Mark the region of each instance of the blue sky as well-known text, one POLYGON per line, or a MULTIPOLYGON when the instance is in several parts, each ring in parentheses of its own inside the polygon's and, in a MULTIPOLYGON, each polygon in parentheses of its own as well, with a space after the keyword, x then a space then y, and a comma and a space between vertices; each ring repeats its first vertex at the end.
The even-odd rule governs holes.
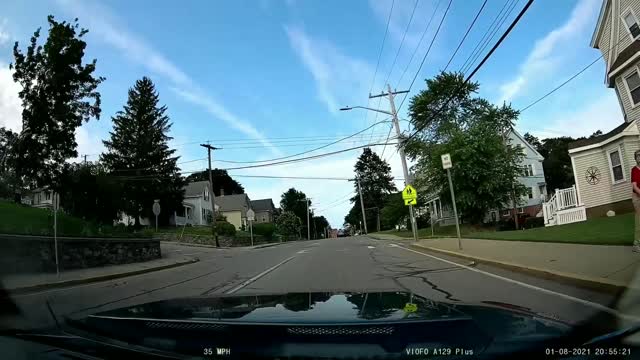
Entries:
MULTIPOLYGON (((46 15, 53 14, 59 19, 79 18, 80 25, 89 29, 87 59, 98 58, 97 73, 108 78, 100 87, 103 103, 101 120, 92 120, 76 132, 80 152, 94 161, 103 149, 101 142, 112 128, 110 118, 126 102, 127 90, 141 76, 151 76, 173 122, 173 143, 179 151, 185 172, 206 167, 205 152, 197 143, 209 140, 224 149, 215 153, 215 160, 244 161, 264 160, 306 151, 385 119, 362 111, 338 112, 339 106, 368 104, 368 91, 380 92, 387 77, 392 87, 403 91, 410 85, 449 0, 420 0, 403 41, 415 0, 330 1, 292 0, 190 1, 179 4, 167 1, 17 1, 3 8, 0 18, 0 126, 20 127, 20 103, 8 69, 14 40, 23 46, 37 26, 46 27, 46 15), (376 65, 392 3, 391 21, 377 71, 376 65), (435 17, 421 44, 420 37, 435 10, 435 17)), ((601 0, 560 1, 538 0, 474 79, 481 83, 480 95, 495 102, 509 101, 517 110, 524 107, 601 55, 589 46, 601 0)), ((604 86, 604 64, 600 61, 575 80, 521 115, 516 128, 522 133, 529 131, 543 137, 563 135, 582 136, 599 129, 606 131, 623 122, 614 91, 604 86)), ((271 197, 277 205, 280 194, 292 185, 312 197, 316 211, 328 217, 333 226, 340 226, 349 206, 352 183, 310 180, 272 180, 237 177, 252 199, 271 197)), ((433 76, 445 65, 483 1, 477 0, 454 0, 441 29, 411 91, 412 95, 424 87, 424 79, 433 76)), ((351 177, 357 151, 284 166, 229 171, 237 175, 308 176, 351 177)), ((479 19, 449 68, 458 71, 506 1, 489 0, 479 19)), ((386 138, 389 124, 380 124, 352 142, 335 145, 316 153, 347 148, 386 138)), ((386 148, 384 157, 388 158, 395 176, 402 175, 398 154, 386 148)), ((519 0, 492 44, 527 1, 519 0)), ((371 100, 370 106, 388 109, 387 101, 371 100)), ((217 162, 213 165, 224 169, 234 164, 217 162)), ((406 119, 406 103, 399 112, 406 119)))

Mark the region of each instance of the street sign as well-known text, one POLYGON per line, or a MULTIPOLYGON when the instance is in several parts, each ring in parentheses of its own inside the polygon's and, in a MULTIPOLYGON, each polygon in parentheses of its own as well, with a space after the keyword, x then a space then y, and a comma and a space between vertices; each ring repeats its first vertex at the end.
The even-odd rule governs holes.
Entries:
POLYGON ((402 198, 406 200, 407 199, 417 199, 417 193, 415 189, 411 185, 407 185, 402 192, 402 198))
POLYGON ((159 202, 161 200, 154 200, 154 205, 153 203, 152 210, 154 215, 157 216, 159 215, 161 210, 159 202))
POLYGON ((246 214, 247 218, 247 220, 251 221, 255 221, 255 212, 251 209, 249 209, 246 214))
POLYGON ((446 153, 448 154, 445 154, 441 155, 441 157, 443 169, 448 169, 452 167, 452 163, 450 154, 446 153))
POLYGON ((404 202, 406 206, 415 205, 417 204, 417 200, 415 199, 404 199, 404 202))

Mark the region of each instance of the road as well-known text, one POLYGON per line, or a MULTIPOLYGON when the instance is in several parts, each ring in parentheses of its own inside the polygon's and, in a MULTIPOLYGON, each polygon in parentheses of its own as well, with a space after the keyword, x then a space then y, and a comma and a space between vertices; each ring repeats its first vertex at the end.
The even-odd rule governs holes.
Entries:
POLYGON ((193 264, 115 280, 13 296, 14 300, 22 311, 22 316, 12 321, 11 326, 30 327, 41 327, 55 324, 46 306, 47 300, 56 316, 79 318, 95 312, 154 301, 189 296, 204 296, 212 294, 254 294, 323 291, 370 291, 403 290, 438 301, 479 303, 485 301, 501 302, 516 305, 553 316, 571 323, 579 322, 604 309, 614 301, 613 296, 582 289, 505 270, 438 255, 424 254, 407 248, 404 244, 372 239, 365 236, 293 242, 271 247, 257 248, 220 249, 174 245, 163 246, 163 251, 173 251, 198 257, 200 261, 193 264))

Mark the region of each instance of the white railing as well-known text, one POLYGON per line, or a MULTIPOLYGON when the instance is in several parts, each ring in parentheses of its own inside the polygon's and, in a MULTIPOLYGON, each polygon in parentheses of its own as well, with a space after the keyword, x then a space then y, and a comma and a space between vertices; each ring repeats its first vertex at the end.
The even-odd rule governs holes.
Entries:
POLYGON ((556 206, 557 210, 561 210, 578 206, 578 200, 575 185, 570 188, 562 189, 556 189, 556 192, 554 196, 556 201, 556 206))
POLYGON ((560 210, 556 213, 556 225, 560 225, 583 221, 586 221, 586 210, 584 206, 580 206, 582 207, 577 207, 568 209, 560 210))
POLYGON ((547 224, 551 222, 554 218, 554 216, 557 210, 557 206, 556 195, 554 194, 547 202, 543 202, 542 206, 543 208, 544 223, 547 224))

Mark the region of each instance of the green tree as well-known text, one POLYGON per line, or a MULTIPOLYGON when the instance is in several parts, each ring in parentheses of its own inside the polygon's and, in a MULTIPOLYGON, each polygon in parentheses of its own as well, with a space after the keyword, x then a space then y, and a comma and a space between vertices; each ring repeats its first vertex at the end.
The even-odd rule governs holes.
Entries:
MULTIPOLYGON (((369 148, 364 148, 354 167, 355 177, 359 180, 365 209, 369 209, 382 206, 381 200, 386 198, 387 195, 397 190, 394 184, 389 164, 369 148)), ((358 189, 358 184, 354 181, 355 195, 350 199, 353 205, 348 214, 345 218, 345 222, 355 225, 359 224, 362 217, 362 211, 358 189)), ((377 221, 375 211, 366 211, 367 228, 371 231, 377 228, 377 221)))
POLYGON ((118 179, 110 176, 102 164, 98 163, 86 162, 88 163, 72 163, 66 164, 60 178, 60 205, 67 212, 79 218, 103 224, 112 225, 118 214, 119 200, 123 189, 118 179))
MULTIPOLYGON (((243 186, 229 175, 226 170, 218 169, 212 169, 212 180, 214 188, 214 192, 215 196, 220 196, 220 189, 224 190, 225 195, 238 194, 244 194, 245 192, 243 186)), ((209 176, 208 169, 204 171, 196 172, 189 175, 186 179, 187 182, 200 181, 209 181, 209 176)))
POLYGON ((473 223, 481 222, 486 212, 492 209, 510 206, 514 198, 519 199, 526 194, 526 188, 516 180, 522 175, 521 161, 524 155, 519 148, 508 143, 506 135, 512 128, 518 115, 517 111, 506 105, 499 107, 494 106, 484 99, 473 96, 480 86, 476 83, 464 83, 463 74, 442 73, 427 81, 427 89, 422 91, 411 99, 409 110, 412 127, 419 130, 408 142, 405 149, 410 158, 415 161, 413 170, 416 175, 415 184, 419 189, 427 194, 438 194, 443 203, 450 202, 449 188, 446 172, 442 169, 441 154, 450 153, 454 165, 451 171, 458 208, 463 217, 473 223))
POLYGON ((396 226, 401 224, 403 219, 407 219, 409 215, 409 207, 404 205, 404 201, 402 198, 402 192, 397 192, 391 194, 387 196, 380 214, 381 228, 385 230, 388 229, 394 229, 396 226))
POLYGON ((16 160, 13 165, 17 176, 25 185, 34 186, 52 185, 56 187, 55 181, 60 174, 67 159, 77 157, 75 134, 75 130, 92 117, 99 118, 101 111, 101 98, 97 88, 104 78, 94 76, 96 60, 83 65, 86 44, 83 39, 88 30, 79 27, 77 19, 72 23, 56 21, 50 14, 47 19, 49 26, 49 35, 43 45, 38 44, 41 29, 35 30, 25 53, 20 50, 17 41, 13 47, 14 62, 9 66, 14 69, 13 79, 23 87, 19 94, 22 104, 22 130, 15 147, 16 160))
POLYGON ((0 198, 5 199, 11 199, 19 201, 21 199, 15 199, 16 193, 19 193, 19 184, 17 180, 13 166, 15 163, 15 159, 14 146, 18 136, 15 132, 0 126, 0 198))
MULTIPOLYGON (((281 196, 280 206, 283 212, 292 212, 301 220, 302 224, 302 232, 305 233, 307 232, 307 205, 306 201, 307 197, 305 193, 294 188, 290 188, 285 192, 281 196)), ((309 218, 313 218, 313 213, 311 210, 310 213, 309 218)), ((313 201, 309 200, 309 209, 312 205, 312 202, 313 201)))
POLYGON ((301 219, 292 212, 288 211, 283 211, 278 218, 276 224, 276 228, 279 234, 287 237, 291 237, 298 236, 301 230, 301 219))
POLYGON ((325 237, 325 230, 329 225, 329 223, 327 219, 323 216, 314 216, 312 219, 312 237, 316 239, 325 237))
POLYGON ((167 106, 159 106, 159 96, 151 80, 145 76, 129 90, 127 104, 112 119, 114 127, 109 140, 103 142, 108 151, 100 156, 101 160, 113 176, 118 177, 123 185, 121 209, 127 214, 135 218, 136 226, 140 226, 138 216, 152 218, 151 209, 155 199, 159 199, 162 210, 158 220, 163 224, 167 224, 169 218, 181 205, 184 195, 183 187, 185 183, 176 164, 178 157, 174 156, 175 150, 169 148, 168 143, 172 138, 168 134, 171 127, 170 119, 166 114, 167 106))

